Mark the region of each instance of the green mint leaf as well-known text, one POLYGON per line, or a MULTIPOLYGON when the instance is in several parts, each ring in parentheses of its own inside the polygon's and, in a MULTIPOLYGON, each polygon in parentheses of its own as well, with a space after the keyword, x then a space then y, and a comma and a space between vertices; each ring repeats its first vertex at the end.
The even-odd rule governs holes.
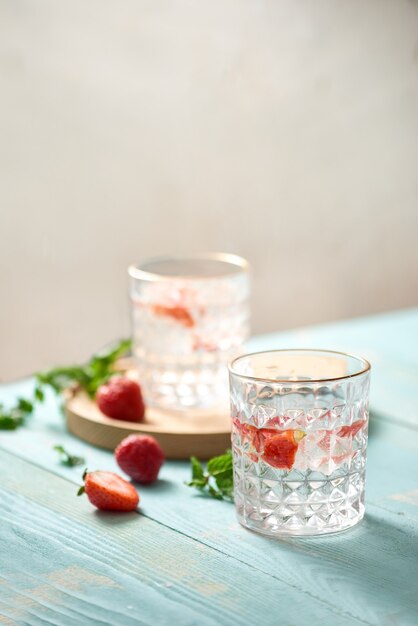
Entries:
POLYGON ((14 430, 23 424, 23 417, 15 416, 1 412, 0 415, 0 430, 14 430))
POLYGON ((34 407, 32 402, 24 398, 19 397, 17 403, 17 407, 15 408, 23 413, 29 414, 32 413, 34 407))
POLYGON ((192 481, 184 483, 186 484, 186 485, 191 487, 195 487, 198 489, 204 489, 206 486, 208 482, 208 478, 203 477, 200 479, 192 479, 192 481))
POLYGON ((88 383, 84 385, 82 385, 87 393, 91 398, 94 398, 100 386, 108 382, 110 378, 117 373, 114 371, 109 372, 104 372, 100 374, 98 373, 92 373, 91 377, 88 383))
POLYGON ((66 464, 70 467, 74 467, 78 466, 83 465, 85 464, 85 460, 84 457, 74 456, 75 455, 70 455, 69 454, 68 459, 66 464))
POLYGON ((110 348, 92 356, 88 363, 82 366, 76 365, 72 366, 58 367, 45 372, 41 372, 37 374, 38 386, 38 396, 43 395, 42 386, 50 386, 56 393, 60 393, 72 385, 80 385, 92 398, 97 393, 98 388, 118 372, 115 367, 116 361, 127 353, 130 349, 132 344, 131 340, 122 340, 110 348))
POLYGON ((132 346, 132 340, 122 340, 117 344, 96 354, 91 358, 86 367, 90 377, 89 385, 85 387, 87 392, 91 395, 94 396, 99 386, 105 383, 112 376, 119 372, 115 369, 115 364, 117 360, 128 353, 132 346))
POLYGON ((103 365, 107 366, 112 364, 120 358, 125 355, 131 350, 132 346, 132 339, 122 339, 115 345, 105 349, 97 353, 90 359, 89 364, 94 368, 99 368, 103 365))
POLYGON ((28 400, 27 404, 23 398, 19 398, 16 405, 10 409, 6 409, 3 407, 0 408, 0 430, 14 430, 21 426, 24 422, 27 415, 31 412, 28 408, 32 406, 28 400))
POLYGON ((59 445, 56 445, 52 448, 58 452, 61 458, 61 463, 69 467, 73 467, 85 464, 85 460, 83 457, 75 456, 70 454, 65 450, 63 446, 59 445))
POLYGON ((232 454, 230 450, 223 455, 218 456, 210 459, 207 466, 209 474, 213 476, 226 472, 230 472, 232 477, 232 454))
POLYGON ((124 339, 115 345, 94 355, 90 360, 86 366, 86 371, 89 376, 89 380, 87 384, 83 386, 90 396, 94 397, 99 387, 107 382, 113 376, 117 374, 123 373, 115 368, 116 361, 127 354, 131 350, 132 344, 132 340, 128 339, 124 339))
POLYGON ((60 367, 52 369, 46 372, 42 372, 37 375, 37 379, 41 384, 49 386, 53 388, 55 392, 59 393, 74 384, 78 384, 83 387, 87 385, 90 379, 85 367, 77 366, 70 366, 68 367, 60 367))
POLYGON ((201 462, 195 457, 191 457, 192 480, 185 484, 196 489, 209 496, 219 500, 227 499, 233 501, 233 477, 232 454, 229 449, 225 454, 213 458, 208 461, 206 474, 201 462))
POLYGON ((209 494, 214 498, 219 500, 223 500, 223 496, 221 492, 217 490, 211 485, 209 485, 208 490, 209 494))
POLYGON ((215 481, 218 488, 225 498, 233 498, 233 477, 230 471, 226 471, 226 472, 219 474, 215 477, 215 481))
POLYGON ((41 386, 37 386, 34 391, 34 395, 36 400, 39 402, 43 402, 45 398, 44 392, 41 386))
POLYGON ((204 470, 201 463, 200 462, 196 457, 192 456, 190 459, 191 464, 192 468, 192 478, 195 479, 203 479, 204 477, 204 470))

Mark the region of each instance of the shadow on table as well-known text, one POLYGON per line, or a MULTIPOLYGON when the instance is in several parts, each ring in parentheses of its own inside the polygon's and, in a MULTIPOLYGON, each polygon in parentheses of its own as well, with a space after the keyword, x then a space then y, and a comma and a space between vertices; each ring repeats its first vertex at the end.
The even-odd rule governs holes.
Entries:
POLYGON ((156 479, 158 480, 150 484, 143 484, 136 482, 133 480, 129 481, 138 489, 139 493, 145 492, 151 489, 153 493, 163 494, 168 492, 177 486, 173 482, 165 479, 156 479))
POLYGON ((119 525, 126 525, 128 524, 137 523, 140 516, 137 514, 141 511, 126 512, 122 513, 121 512, 103 511, 95 509, 93 513, 97 519, 104 525, 113 527, 119 525))
POLYGON ((368 433, 369 439, 373 438, 379 434, 382 430, 383 425, 378 413, 377 414, 374 410, 370 410, 368 433))
MULTIPOLYGON (((124 524, 124 525, 138 521, 138 514, 143 514, 148 518, 140 503, 137 511, 124 513, 118 512, 94 510, 94 513, 100 522, 106 525, 112 526, 124 524)), ((153 493, 164 493, 171 490, 175 485, 170 481, 162 479, 160 479, 149 485, 140 484, 132 481, 131 482, 138 490, 141 495, 148 490, 152 489, 153 493)))
MULTIPOLYGON (((362 597, 370 607, 375 607, 380 614, 393 615, 395 619, 392 624, 418 624, 418 535, 413 526, 403 521, 397 525, 372 514, 367 514, 362 522, 356 527, 343 533, 325 537, 284 539, 280 541, 281 548, 286 547, 288 552, 296 550, 316 560, 319 575, 324 575, 334 581, 333 586, 340 593, 344 590, 355 597, 359 602, 362 597)), ((399 515, 400 521, 404 517, 399 515)))

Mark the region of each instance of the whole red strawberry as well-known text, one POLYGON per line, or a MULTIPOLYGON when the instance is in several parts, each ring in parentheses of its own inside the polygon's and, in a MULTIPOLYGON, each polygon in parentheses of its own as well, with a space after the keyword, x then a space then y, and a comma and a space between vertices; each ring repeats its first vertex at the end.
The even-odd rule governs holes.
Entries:
POLYGON ((164 461, 164 454, 159 444, 152 436, 144 435, 130 435, 121 442, 115 451, 115 458, 120 468, 135 481, 145 484, 152 483, 157 479, 159 471, 164 461))
POLYGON ((132 484, 128 482, 116 474, 111 472, 102 471, 86 472, 82 475, 85 483, 78 491, 78 496, 85 492, 90 502, 100 510, 119 511, 132 511, 137 508, 139 501, 139 496, 132 484))
POLYGON ((126 377, 113 377, 106 383, 100 386, 96 395, 96 399, 99 409, 107 416, 115 419, 133 422, 139 422, 143 420, 144 416, 145 408, 140 387, 138 383, 126 377))

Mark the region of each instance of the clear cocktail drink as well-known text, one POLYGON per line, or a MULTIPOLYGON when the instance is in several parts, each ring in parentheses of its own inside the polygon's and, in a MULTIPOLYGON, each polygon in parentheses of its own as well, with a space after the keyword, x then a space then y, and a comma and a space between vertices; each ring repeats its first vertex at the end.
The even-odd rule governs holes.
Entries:
POLYGON ((239 350, 249 333, 249 281, 246 261, 234 255, 218 254, 188 259, 176 258, 159 259, 146 262, 137 267, 130 267, 133 325, 134 351, 147 404, 163 408, 178 409, 215 407, 227 403, 228 389, 227 362, 239 350))
POLYGON ((326 351, 283 350, 244 356, 235 360, 230 368, 232 428, 232 447, 234 459, 234 478, 235 500, 239 519, 245 526, 266 534, 277 535, 298 535, 321 534, 343 530, 357 523, 364 516, 364 494, 368 417, 368 398, 370 366, 364 359, 326 351))

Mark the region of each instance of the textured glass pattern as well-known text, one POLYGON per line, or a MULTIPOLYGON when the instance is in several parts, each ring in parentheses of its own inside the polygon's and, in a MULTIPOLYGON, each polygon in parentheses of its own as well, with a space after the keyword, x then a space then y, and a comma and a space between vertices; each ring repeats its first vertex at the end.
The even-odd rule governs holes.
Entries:
POLYGON ((228 379, 227 362, 237 354, 249 334, 249 280, 245 261, 233 255, 214 255, 194 259, 166 259, 147 262, 139 268, 130 268, 134 351, 142 387, 147 405, 162 408, 178 410, 197 408, 228 407, 228 379))
MULTIPOLYGON (((368 419, 369 370, 362 372, 357 375, 326 381, 310 381, 301 373, 302 381, 259 381, 238 375, 232 371, 230 378, 235 501, 239 519, 245 526, 266 534, 289 535, 321 534, 343 530, 357 523, 364 516, 364 493, 368 419)), ((286 358, 282 352, 280 358, 286 358)))

